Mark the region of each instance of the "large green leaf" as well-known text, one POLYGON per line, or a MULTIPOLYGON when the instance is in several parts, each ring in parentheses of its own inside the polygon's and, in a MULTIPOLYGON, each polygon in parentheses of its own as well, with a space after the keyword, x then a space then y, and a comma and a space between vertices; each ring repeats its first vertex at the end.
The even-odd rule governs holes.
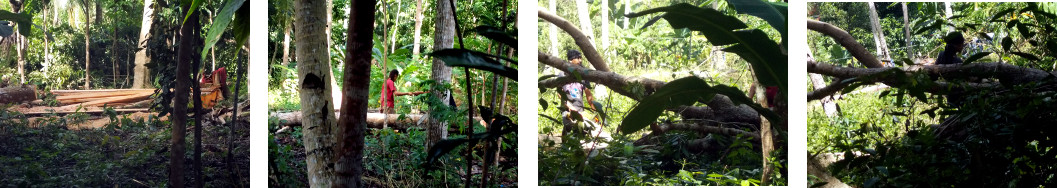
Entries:
POLYGON ((657 90, 654 94, 644 97, 624 118, 619 128, 620 132, 624 134, 634 133, 644 128, 655 121, 660 116, 664 109, 684 105, 691 105, 695 103, 699 100, 705 101, 709 101, 716 93, 708 83, 697 77, 686 77, 669 82, 657 90))
POLYGON ((975 61, 987 56, 988 55, 992 53, 993 52, 979 52, 981 53, 977 53, 971 56, 964 61, 963 64, 968 64, 975 61))
MULTIPOLYGON (((30 30, 32 27, 32 16, 29 14, 24 12, 22 13, 14 13, 4 10, 0 10, 0 20, 4 20, 11 21, 15 22, 17 27, 20 34, 27 37, 31 34, 30 30)), ((5 26, 0 26, 0 36, 5 36, 10 36, 14 29, 6 25, 8 24, 2 24, 5 26), (5 32, 4 30, 8 30, 5 32), (3 34, 7 33, 6 35, 3 34)))
POLYGON ((181 6, 189 4, 190 2, 190 8, 187 10, 183 10, 187 12, 186 13, 181 25, 186 24, 186 23, 193 12, 194 13, 200 7, 203 0, 185 0, 181 2, 181 6))
POLYGON ((646 10, 638 13, 629 14, 628 17, 638 17, 664 11, 662 17, 669 22, 672 27, 676 29, 686 28, 700 32, 707 38, 709 42, 716 46, 733 45, 723 50, 737 54, 753 66, 754 72, 759 82, 767 86, 778 86, 782 91, 786 91, 787 67, 787 56, 779 47, 777 43, 769 39, 765 33, 757 29, 749 29, 745 23, 732 16, 726 15, 713 9, 697 7, 683 3, 670 6, 646 10))
POLYGON ((517 69, 507 66, 502 65, 498 60, 494 59, 491 55, 481 52, 463 49, 443 49, 426 54, 436 58, 440 58, 446 65, 456 67, 464 67, 488 71, 517 81, 517 69))
POLYGON ((779 31, 784 39, 787 34, 787 19, 786 19, 788 4, 783 2, 767 2, 760 0, 728 0, 727 2, 734 7, 737 12, 758 17, 766 21, 774 28, 779 31))
POLYGON ((480 35, 493 40, 504 44, 515 49, 517 48, 517 40, 515 36, 499 28, 490 26, 477 26, 474 30, 480 35))
POLYGON ((246 0, 229 0, 225 5, 217 16, 207 32, 203 49, 202 49, 201 54, 202 62, 206 57, 210 49, 214 47, 216 42, 220 40, 220 36, 226 29, 230 22, 231 23, 236 12, 240 14, 237 18, 241 18, 235 22, 233 33, 235 34, 237 43, 240 46, 245 41, 248 36, 248 17, 242 15, 244 12, 248 14, 248 4, 245 4, 246 0), (240 22, 247 22, 245 23, 238 23, 240 22))

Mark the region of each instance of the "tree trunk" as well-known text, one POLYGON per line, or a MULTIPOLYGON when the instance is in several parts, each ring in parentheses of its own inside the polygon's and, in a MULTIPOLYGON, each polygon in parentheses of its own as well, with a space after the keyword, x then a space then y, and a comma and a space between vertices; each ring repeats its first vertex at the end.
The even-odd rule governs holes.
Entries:
MULTIPOLYGON (((16 31, 14 36, 16 42, 16 46, 18 73, 20 77, 20 83, 26 83, 25 72, 25 67, 26 63, 25 58, 25 50, 26 52, 25 40, 26 38, 20 33, 16 31)), ((21 27, 29 27, 27 26, 18 26, 21 27)))
MULTIPOLYGON (((193 48, 194 42, 192 36, 197 27, 185 24, 181 26, 179 33, 180 39, 180 43, 178 51, 178 56, 176 76, 173 100, 174 100, 171 121, 172 119, 172 131, 170 159, 171 161, 169 168, 170 172, 169 177, 170 187, 185 187, 184 182, 184 164, 185 142, 187 118, 187 113, 188 94, 190 86, 190 65, 193 58, 193 48)), ((190 5, 183 6, 183 10, 189 9, 190 5)), ((198 23, 196 22, 187 22, 190 23, 198 23)), ((87 13, 87 7, 85 12, 87 13)))
MULTIPOLYGON (((770 177, 774 172, 774 168, 768 160, 770 159, 771 153, 775 148, 771 122, 765 118, 760 118, 760 129, 762 161, 762 165, 761 184, 766 185, 771 183, 770 177)), ((756 92, 756 96, 757 102, 763 106, 769 106, 767 99, 765 90, 762 84, 756 83, 754 89, 762 92, 756 92)))
POLYGON ((327 17, 327 1, 294 0, 294 26, 299 29, 295 41, 297 46, 295 50, 298 66, 300 102, 304 115, 302 119, 305 125, 303 140, 306 151, 306 158, 309 186, 314 187, 331 187, 335 181, 334 150, 335 140, 332 136, 336 127, 336 118, 333 111, 331 89, 328 80, 332 79, 329 57, 327 30, 329 21, 327 17))
POLYGON ((111 21, 116 23, 112 23, 112 47, 110 51, 111 52, 112 74, 112 83, 114 88, 119 88, 118 85, 118 72, 117 59, 118 55, 116 54, 115 50, 117 50, 117 41, 116 22, 117 21, 113 20, 111 21))
POLYGON ((85 38, 85 82, 84 89, 89 90, 91 85, 90 58, 90 33, 91 18, 89 8, 90 10, 87 0, 82 0, 85 17, 84 40, 85 38))
POLYGON ((912 59, 916 56, 913 53, 913 45, 911 41, 912 39, 911 34, 911 30, 909 20, 908 7, 906 1, 900 4, 902 4, 903 17, 904 23, 905 37, 906 43, 905 42, 906 49, 906 57, 912 59))
POLYGON ((389 29, 392 30, 392 34, 390 37, 389 42, 391 47, 389 53, 395 53, 396 45, 396 37, 398 33, 399 28, 400 20, 399 12, 401 12, 400 8, 402 7, 402 1, 397 1, 398 5, 396 9, 397 13, 395 17, 395 21, 393 25, 397 27, 391 28, 389 29))
POLYGON ((579 17, 580 28, 583 32, 588 38, 593 45, 594 39, 594 33, 593 31, 589 13, 589 4, 584 0, 576 0, 578 17, 579 17))
MULTIPOLYGON (((953 12, 951 7, 953 3, 954 2, 946 2, 944 3, 945 7, 945 18, 949 18, 953 16, 953 12)), ((952 25, 947 25, 946 30, 947 32, 951 32, 955 30, 954 26, 952 25)))
MULTIPOLYGON (((202 101, 200 81, 198 81, 200 70, 201 72, 202 59, 199 47, 203 46, 199 36, 201 36, 200 29, 193 29, 192 35, 190 37, 193 42, 192 48, 193 52, 190 54, 193 62, 191 71, 193 80, 192 88, 194 120, 194 127, 193 131, 194 138, 193 142, 194 146, 193 164, 194 178, 195 182, 194 186, 198 188, 203 187, 202 156, 202 132, 202 101)), ((191 26, 193 28, 200 28, 199 17, 201 11, 194 11, 184 23, 191 26)), ((208 74, 212 71, 203 71, 202 74, 208 74)))
POLYGON ((134 73, 132 88, 150 88, 151 86, 149 79, 149 70, 145 65, 150 62, 150 58, 147 54, 147 41, 149 41, 150 35, 150 31, 153 20, 154 9, 152 8, 153 0, 144 0, 143 15, 142 14, 141 30, 139 35, 138 46, 139 49, 136 53, 134 73))
MULTIPOLYGON (((827 96, 821 100, 824 111, 828 117, 833 117, 838 115, 840 109, 836 102, 834 101, 834 97, 830 96, 827 96)), ((827 86, 825 81, 822 75, 817 74, 813 73, 809 73, 809 78, 813 86, 814 91, 821 90, 827 86)), ((808 46, 807 51, 808 49, 807 57, 809 61, 814 61, 810 48, 808 46)))
POLYGON ((421 33, 421 28, 423 20, 423 15, 422 13, 424 8, 424 0, 417 0, 415 15, 414 36, 413 49, 412 49, 414 57, 418 57, 421 51, 420 47, 421 33))
MULTIPOLYGON (((873 2, 868 2, 867 4, 869 9, 871 26, 874 36, 874 40, 877 47, 877 52, 879 57, 884 61, 891 62, 892 60, 889 54, 889 52, 885 37, 883 31, 883 29, 880 24, 879 18, 877 13, 876 8, 873 2)), ((889 63, 885 63, 886 65, 889 63)))
POLYGON ((284 33, 283 48, 283 54, 282 61, 281 65, 286 66, 288 65, 290 58, 290 39, 291 34, 292 26, 288 25, 285 25, 284 33))
POLYGON ((337 181, 335 185, 339 187, 360 187, 363 170, 363 152, 365 141, 366 118, 370 85, 370 77, 373 43, 372 39, 374 27, 375 1, 369 0, 365 1, 354 1, 348 16, 348 24, 343 82, 343 101, 341 114, 339 119, 336 133, 338 142, 337 147, 336 166, 337 181))
MULTIPOLYGON (((453 47, 455 34, 455 30, 451 4, 448 0, 439 0, 436 7, 435 30, 434 42, 433 49, 434 51, 453 47)), ((430 118, 427 133, 426 148, 431 148, 433 144, 447 137, 447 122, 442 121, 430 118)), ((436 80, 438 84, 445 84, 451 82, 452 72, 452 68, 444 64, 444 62, 437 58, 433 58, 432 66, 431 79, 436 80)), ((444 100, 448 99, 448 92, 444 90, 433 90, 432 95, 440 100, 444 100)), ((431 106, 430 109, 448 108, 444 106, 431 106)))
MULTIPOLYGON (((553 55, 557 56, 561 56, 561 53, 558 46, 558 30, 556 26, 552 25, 548 25, 550 29, 549 33, 550 45, 551 43, 550 49, 550 53, 553 55)), ((550 0, 549 3, 549 11, 552 12, 556 12, 556 1, 558 0, 550 0)))

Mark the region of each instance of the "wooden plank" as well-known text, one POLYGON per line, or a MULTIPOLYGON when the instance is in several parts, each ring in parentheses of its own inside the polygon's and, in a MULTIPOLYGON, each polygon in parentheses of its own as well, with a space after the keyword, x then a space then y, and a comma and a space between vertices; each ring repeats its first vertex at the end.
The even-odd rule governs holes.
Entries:
POLYGON ((120 98, 101 100, 94 101, 64 106, 65 107, 75 107, 79 105, 84 106, 101 106, 104 104, 128 103, 132 102, 136 102, 148 99, 154 93, 142 93, 144 94, 139 94, 121 97, 120 98))
POLYGON ((57 96, 56 99, 57 100, 65 102, 64 100, 81 99, 100 98, 104 98, 120 96, 124 96, 138 94, 149 93, 153 93, 153 91, 116 91, 112 92, 96 92, 76 94, 76 95, 57 96))
MULTIPOLYGON (((75 111, 72 110, 68 111, 58 111, 52 112, 44 111, 24 112, 23 114, 27 116, 32 116, 53 114, 59 114, 63 115, 77 112, 75 111)), ((119 114, 129 113, 142 112, 148 112, 151 110, 148 108, 138 108, 134 109, 113 109, 119 114)), ((80 111, 87 114, 102 114, 104 111, 100 109, 98 110, 90 110, 80 111)))
POLYGON ((147 91, 152 92, 155 90, 153 89, 100 89, 98 90, 51 90, 50 92, 56 95, 62 96, 71 95, 85 94, 90 93, 98 93, 115 92, 136 91, 142 91, 140 92, 147 91))

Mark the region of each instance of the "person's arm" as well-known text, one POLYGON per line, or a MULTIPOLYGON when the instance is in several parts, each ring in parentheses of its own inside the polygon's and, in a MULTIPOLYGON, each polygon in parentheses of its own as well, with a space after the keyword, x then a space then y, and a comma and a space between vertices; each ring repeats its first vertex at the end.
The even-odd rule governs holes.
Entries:
POLYGON ((418 91, 414 92, 395 92, 394 94, 395 96, 412 95, 418 95, 428 93, 425 91, 418 91))

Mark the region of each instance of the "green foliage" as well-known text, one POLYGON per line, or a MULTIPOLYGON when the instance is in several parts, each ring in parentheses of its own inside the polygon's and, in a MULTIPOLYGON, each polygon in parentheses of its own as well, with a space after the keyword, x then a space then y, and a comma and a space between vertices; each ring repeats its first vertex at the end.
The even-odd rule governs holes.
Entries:
POLYGON ((670 6, 652 9, 629 15, 629 17, 636 17, 664 11, 663 17, 676 29, 683 28, 701 32, 715 46, 731 45, 722 50, 737 54, 752 66, 759 83, 769 86, 777 86, 782 90, 786 89, 785 82, 787 75, 787 56, 780 47, 761 30, 757 29, 748 29, 748 26, 734 16, 729 16, 713 9, 697 7, 687 4, 678 4, 670 6))
POLYGON ((505 77, 515 80, 517 80, 517 69, 507 66, 505 66, 496 59, 501 57, 477 51, 462 49, 443 49, 429 53, 428 55, 441 59, 446 65, 454 67, 463 67, 492 72, 505 77))
MULTIPOLYGON (((241 46, 248 39, 249 33, 248 21, 249 8, 248 4, 244 4, 247 0, 231 0, 226 3, 207 32, 204 38, 206 39, 205 44, 201 52, 201 61, 205 61, 209 51, 220 38, 220 35, 224 32, 228 25, 228 24, 232 22, 234 16, 234 23, 232 32, 235 36, 236 46, 241 46)), ((195 2, 197 5, 198 1, 195 2)))
MULTIPOLYGON (((11 187, 45 186, 106 187, 112 186, 133 187, 142 186, 157 187, 166 185, 168 173, 168 166, 170 133, 169 122, 160 120, 154 116, 143 119, 132 119, 126 116, 116 115, 111 109, 106 113, 111 119, 109 124, 104 128, 94 129, 70 130, 68 126, 75 125, 87 118, 87 115, 47 116, 36 119, 29 119, 16 112, 8 111, 0 109, 0 142, 5 148, 0 154, 0 162, 5 168, 0 174, 5 179, 0 179, 0 186, 11 187), (123 179, 129 181, 113 181, 116 179, 123 179)), ((206 186, 223 187, 235 186, 228 183, 229 172, 223 169, 223 161, 210 156, 219 154, 207 151, 204 158, 206 186)), ((249 153, 248 142, 241 142, 233 152, 237 152, 236 165, 243 170, 236 173, 248 174, 249 153)), ((215 139, 217 135, 225 135, 229 133, 217 130, 211 130, 205 135, 215 139)), ((189 162, 192 156, 189 152, 185 157, 189 162)), ((240 134, 247 135, 248 129, 244 129, 240 134)), ((239 181, 248 181, 248 178, 239 181)))
POLYGON ((0 10, 0 29, 0 36, 4 37, 8 37, 12 35, 14 31, 13 27, 9 25, 9 21, 13 21, 17 24, 19 33, 24 36, 31 36, 30 30, 32 27, 32 15, 24 12, 18 13, 13 13, 9 11, 5 10, 0 10))

